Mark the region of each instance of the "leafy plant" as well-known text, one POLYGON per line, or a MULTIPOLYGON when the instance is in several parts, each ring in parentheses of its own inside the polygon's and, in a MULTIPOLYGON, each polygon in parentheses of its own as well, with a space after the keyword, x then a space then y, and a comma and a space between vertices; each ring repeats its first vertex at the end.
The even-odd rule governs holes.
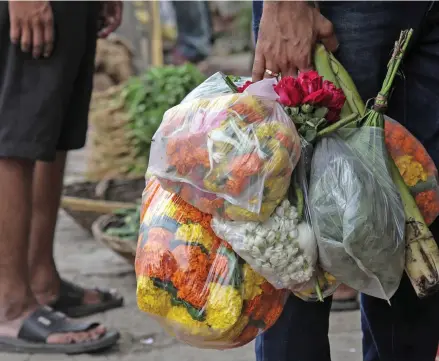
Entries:
POLYGON ((137 207, 129 209, 123 209, 115 211, 114 214, 116 217, 118 219, 111 223, 107 229, 104 230, 105 234, 112 236, 117 237, 124 240, 128 240, 137 241, 140 224, 140 211, 141 207, 140 203, 137 207))
POLYGON ((142 163, 146 166, 149 155, 149 151, 152 139, 163 118, 164 113, 169 109, 179 104, 189 92, 205 80, 204 75, 199 71, 197 67, 191 64, 187 64, 180 66, 172 66, 154 67, 147 70, 144 74, 130 79, 122 93, 126 108, 130 116, 130 120, 129 124, 134 145, 136 149, 137 156, 146 159, 142 163))

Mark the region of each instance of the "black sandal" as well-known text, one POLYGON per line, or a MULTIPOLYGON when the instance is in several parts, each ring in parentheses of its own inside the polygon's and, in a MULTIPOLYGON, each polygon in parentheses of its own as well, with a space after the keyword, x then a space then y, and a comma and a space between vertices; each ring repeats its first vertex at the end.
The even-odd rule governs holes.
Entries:
POLYGON ((55 310, 63 313, 71 318, 77 318, 89 316, 98 313, 103 312, 123 306, 124 299, 114 291, 101 290, 97 288, 95 290, 100 294, 101 302, 94 304, 84 304, 84 298, 85 290, 79 286, 73 284, 61 279, 60 292, 58 299, 49 306, 55 310))
POLYGON ((107 349, 116 344, 120 336, 118 332, 114 331, 108 331, 97 340, 90 340, 85 342, 64 344, 55 344, 47 343, 47 338, 53 334, 57 334, 83 332, 96 328, 100 324, 96 323, 73 323, 66 318, 62 313, 56 312, 49 307, 45 306, 39 308, 28 317, 24 322, 20 330, 17 338, 0 336, 0 352, 39 353, 79 354, 99 351, 107 349))

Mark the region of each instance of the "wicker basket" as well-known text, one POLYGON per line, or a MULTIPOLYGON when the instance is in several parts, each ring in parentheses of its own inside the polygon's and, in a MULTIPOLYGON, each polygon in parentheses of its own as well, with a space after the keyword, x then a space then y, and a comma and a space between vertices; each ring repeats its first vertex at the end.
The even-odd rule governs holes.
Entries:
POLYGON ((86 230, 91 232, 93 223, 99 216, 113 212, 115 209, 130 208, 135 207, 137 201, 141 198, 145 185, 145 180, 143 177, 138 179, 120 180, 112 180, 105 182, 83 182, 71 184, 64 187, 63 196, 61 206, 74 220, 86 230))
POLYGON ((114 251, 116 253, 126 259, 130 263, 134 265, 135 260, 136 248, 136 241, 132 240, 123 240, 117 237, 112 236, 105 234, 105 230, 110 226, 120 225, 120 218, 114 215, 103 215, 98 218, 92 225, 92 232, 95 240, 103 244, 114 251))

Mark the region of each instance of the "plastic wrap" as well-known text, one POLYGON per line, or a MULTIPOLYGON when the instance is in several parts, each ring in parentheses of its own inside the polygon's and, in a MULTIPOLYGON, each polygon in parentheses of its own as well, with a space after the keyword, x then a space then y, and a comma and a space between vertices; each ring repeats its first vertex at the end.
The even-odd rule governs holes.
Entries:
POLYGON ((309 214, 307 191, 308 190, 304 160, 301 158, 293 173, 288 196, 281 203, 266 222, 250 222, 228 221, 214 216, 212 222, 212 227, 217 236, 227 241, 236 253, 241 257, 258 273, 264 277, 275 287, 279 289, 300 290, 309 283, 316 271, 317 253, 317 245, 314 232, 311 225, 311 218, 309 214))
POLYGON ((389 174, 388 165, 388 156, 384 141, 384 129, 365 127, 358 129, 341 131, 336 134, 320 140, 315 149, 312 164, 309 195, 312 218, 317 236, 319 252, 319 260, 323 270, 333 275, 337 280, 357 290, 378 298, 389 299, 397 289, 404 270, 404 257, 405 245, 404 236, 405 218, 403 206, 397 190, 389 174))
POLYGON ((228 244, 216 236, 210 226, 212 216, 202 213, 185 202, 177 195, 164 190, 153 176, 148 183, 144 193, 141 215, 141 222, 135 268, 137 277, 137 299, 139 308, 157 319, 167 331, 182 341, 197 347, 222 349, 240 346, 252 341, 259 333, 273 325, 282 311, 287 292, 277 290, 263 278, 255 273, 231 248, 228 244))
POLYGON ((406 184, 410 189, 423 216, 427 225, 431 225, 435 219, 439 216, 439 188, 438 171, 433 161, 421 143, 403 126, 389 117, 385 117, 385 137, 386 145, 406 184))
MULTIPOLYGON (((197 98, 192 94, 189 101, 185 101, 167 112, 160 127, 154 137, 148 171, 158 177, 163 187, 179 194, 182 198, 202 211, 229 219, 238 220, 263 221, 267 219, 286 195, 291 174, 300 156, 300 138, 291 120, 274 98, 267 97, 263 87, 269 87, 273 94, 272 82, 263 81, 261 87, 255 84, 242 94, 211 95, 211 97, 197 98), (254 94, 264 94, 263 97, 254 94)), ((204 82, 201 88, 210 88, 204 82)))

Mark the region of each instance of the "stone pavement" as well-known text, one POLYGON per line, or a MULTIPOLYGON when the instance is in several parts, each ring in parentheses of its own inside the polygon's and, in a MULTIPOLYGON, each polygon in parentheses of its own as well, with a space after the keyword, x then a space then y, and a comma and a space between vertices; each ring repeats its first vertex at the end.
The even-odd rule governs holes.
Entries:
MULTIPOLYGON (((182 344, 165 334, 155 322, 137 309, 135 295, 135 276, 131 266, 103 246, 95 242, 91 236, 74 223, 74 221, 61 211, 56 236, 56 257, 59 268, 63 276, 78 283, 103 287, 116 288, 125 296, 126 304, 124 308, 96 316, 92 318, 101 322, 110 328, 116 328, 121 331, 122 337, 118 346, 102 354, 73 356, 55 355, 28 355, 0 353, 0 361, 186 361, 213 361, 229 359, 235 361, 254 361, 253 345, 229 351, 199 350, 182 344)), ((332 315, 330 336, 332 344, 333 361, 361 361, 361 333, 359 325, 359 316, 357 312, 332 315)), ((67 170, 66 181, 74 181, 80 178, 85 165, 84 152, 72 152, 67 170)))

